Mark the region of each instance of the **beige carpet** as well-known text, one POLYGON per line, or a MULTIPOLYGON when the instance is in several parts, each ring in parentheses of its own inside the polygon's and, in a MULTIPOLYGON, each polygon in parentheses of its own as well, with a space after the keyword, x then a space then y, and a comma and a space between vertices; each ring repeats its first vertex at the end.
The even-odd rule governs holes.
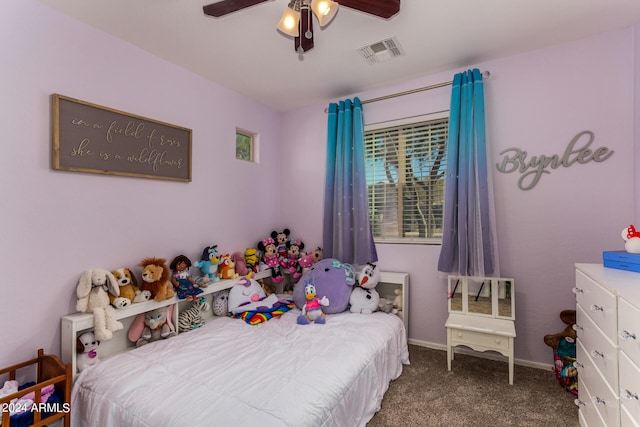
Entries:
MULTIPOLYGON (((410 365, 404 367, 401 377, 391 382, 383 400, 381 409, 372 419, 366 427, 415 426, 460 426, 479 427, 490 426, 573 427, 578 426, 578 409, 573 402, 575 397, 558 384, 552 371, 526 367, 516 365, 514 369, 514 385, 508 386, 508 363, 456 353, 451 372, 447 372, 446 352, 410 345, 410 365)), ((549 357, 552 364, 551 349, 549 357)))

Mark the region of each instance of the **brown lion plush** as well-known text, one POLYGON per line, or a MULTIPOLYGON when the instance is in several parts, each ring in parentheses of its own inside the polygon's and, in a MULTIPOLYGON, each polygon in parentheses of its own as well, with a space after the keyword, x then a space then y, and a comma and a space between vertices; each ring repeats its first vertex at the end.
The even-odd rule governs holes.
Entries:
POLYGON ((169 280, 170 271, 165 259, 159 258, 146 258, 141 261, 140 266, 143 267, 142 277, 143 281, 141 289, 150 291, 155 301, 161 301, 172 298, 175 294, 173 287, 169 280))

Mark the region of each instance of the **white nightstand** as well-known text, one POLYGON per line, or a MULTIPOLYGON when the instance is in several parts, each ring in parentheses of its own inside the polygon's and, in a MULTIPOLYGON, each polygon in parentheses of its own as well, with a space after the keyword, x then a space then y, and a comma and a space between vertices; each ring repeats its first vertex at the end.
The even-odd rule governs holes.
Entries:
POLYGON ((449 276, 448 280, 449 298, 448 302, 449 310, 449 316, 445 324, 447 331, 447 369, 451 371, 451 363, 454 358, 454 347, 461 345, 466 346, 476 351, 495 351, 507 357, 509 368, 509 384, 513 385, 515 324, 515 292, 514 279, 486 277, 474 278, 463 276, 449 276))

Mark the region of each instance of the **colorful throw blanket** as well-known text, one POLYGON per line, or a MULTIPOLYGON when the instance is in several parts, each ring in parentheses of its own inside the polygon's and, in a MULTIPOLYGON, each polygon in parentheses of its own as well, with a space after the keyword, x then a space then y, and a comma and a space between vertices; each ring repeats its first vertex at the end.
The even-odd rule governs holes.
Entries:
POLYGON ((250 325, 254 325, 265 322, 274 317, 277 317, 290 310, 295 306, 294 300, 281 300, 275 303, 273 307, 261 309, 253 311, 248 311, 237 313, 238 314, 229 313, 229 316, 233 318, 238 318, 243 320, 250 325))

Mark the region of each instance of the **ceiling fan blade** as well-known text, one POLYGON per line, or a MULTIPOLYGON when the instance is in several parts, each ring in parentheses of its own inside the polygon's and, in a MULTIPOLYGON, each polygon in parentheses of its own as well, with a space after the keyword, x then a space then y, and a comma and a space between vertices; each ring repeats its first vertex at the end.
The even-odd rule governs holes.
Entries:
POLYGON ((218 2, 203 6, 203 10, 205 14, 216 17, 220 17, 233 12, 268 1, 269 0, 223 0, 218 2))
POLYGON ((400 8, 400 0, 336 0, 339 5, 384 18, 390 18, 399 12, 400 8))

